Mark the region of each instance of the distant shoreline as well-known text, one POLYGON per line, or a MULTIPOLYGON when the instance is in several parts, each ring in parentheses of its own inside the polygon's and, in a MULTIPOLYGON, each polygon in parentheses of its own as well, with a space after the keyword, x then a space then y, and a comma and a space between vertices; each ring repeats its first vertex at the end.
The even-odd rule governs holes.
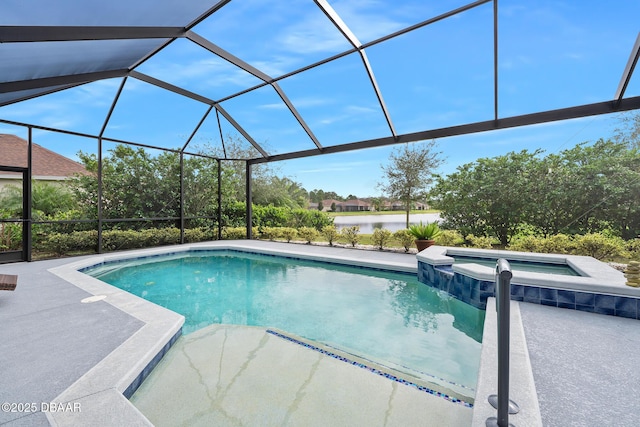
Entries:
MULTIPOLYGON (((346 216, 358 216, 381 215, 406 215, 406 211, 399 211, 367 211, 345 212, 327 212, 331 217, 346 216)), ((420 214, 429 214, 440 213, 440 210, 430 209, 428 210, 411 210, 409 215, 420 214)))

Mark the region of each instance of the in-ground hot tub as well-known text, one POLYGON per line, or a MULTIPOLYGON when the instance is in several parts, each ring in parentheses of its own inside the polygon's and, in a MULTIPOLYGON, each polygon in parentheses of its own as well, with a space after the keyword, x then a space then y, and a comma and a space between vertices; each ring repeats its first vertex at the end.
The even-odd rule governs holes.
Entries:
POLYGON ((418 274, 420 282, 447 292, 456 298, 479 308, 485 309, 487 297, 494 296, 495 288, 495 261, 500 257, 513 263, 513 273, 511 295, 513 300, 593 312, 637 319, 640 319, 640 289, 626 286, 623 274, 606 264, 591 257, 559 254, 548 254, 435 246, 418 253, 418 274))

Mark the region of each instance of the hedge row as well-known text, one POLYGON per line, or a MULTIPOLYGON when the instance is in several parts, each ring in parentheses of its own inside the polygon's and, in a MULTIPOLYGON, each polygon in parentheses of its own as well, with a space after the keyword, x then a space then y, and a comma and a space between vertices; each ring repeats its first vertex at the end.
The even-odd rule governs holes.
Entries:
MULTIPOLYGON (((104 251, 112 251, 170 245, 180 243, 180 229, 173 227, 168 228, 155 228, 138 231, 128 230, 111 230, 102 232, 102 243, 104 251)), ((98 235, 97 230, 77 231, 69 233, 53 233, 47 236, 37 249, 42 252, 49 252, 58 255, 63 255, 72 252, 89 252, 96 251, 98 235)), ((185 230, 185 241, 190 243, 215 239, 215 231, 207 228, 195 228, 185 230)))
MULTIPOLYGON (((599 233, 572 236, 561 234, 548 237, 524 236, 516 237, 507 249, 518 251, 583 255, 603 260, 628 259, 640 259, 640 238, 626 241, 618 237, 599 233)), ((254 227, 252 233, 255 238, 271 240, 302 240, 309 244, 320 239, 332 245, 336 240, 340 239, 355 247, 360 241, 359 227, 345 227, 340 231, 333 225, 324 225, 319 232, 316 227, 254 227)), ((139 230, 119 230, 103 231, 103 251, 112 251, 169 245, 180 243, 180 231, 178 227, 139 230)), ((51 233, 35 248, 41 252, 49 252, 60 256, 72 252, 94 252, 97 247, 97 230, 66 233, 51 233)), ((492 248, 496 242, 489 238, 470 235, 465 238, 457 231, 443 230, 436 240, 436 244, 444 246, 459 246, 481 248, 492 248)), ((414 238, 405 230, 400 230, 393 233, 385 229, 375 229, 371 237, 371 243, 379 249, 390 246, 394 240, 408 252, 413 246, 414 238)), ((200 227, 185 230, 185 241, 191 243, 216 239, 216 230, 200 227)), ((244 239, 246 235, 246 227, 228 227, 223 230, 223 239, 244 239)))

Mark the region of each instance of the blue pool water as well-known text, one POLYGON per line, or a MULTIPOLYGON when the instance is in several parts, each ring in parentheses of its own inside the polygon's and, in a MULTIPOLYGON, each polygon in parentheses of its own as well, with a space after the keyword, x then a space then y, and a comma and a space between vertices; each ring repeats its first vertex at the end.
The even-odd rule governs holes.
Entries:
MULTIPOLYGON (((535 261, 530 261, 508 260, 510 266, 513 271, 520 271, 535 272, 549 274, 556 274, 570 276, 578 276, 580 275, 567 264, 554 264, 535 261)), ((455 255, 454 260, 455 258, 454 264, 459 264, 474 263, 490 267, 495 269, 497 261, 497 259, 455 255)))
POLYGON ((233 324, 272 327, 316 341, 428 380, 434 376, 470 388, 475 388, 479 364, 484 312, 422 284, 412 275, 231 251, 193 251, 183 253, 102 264, 82 271, 103 281, 184 315, 186 319, 183 333, 188 333, 211 324, 233 324))

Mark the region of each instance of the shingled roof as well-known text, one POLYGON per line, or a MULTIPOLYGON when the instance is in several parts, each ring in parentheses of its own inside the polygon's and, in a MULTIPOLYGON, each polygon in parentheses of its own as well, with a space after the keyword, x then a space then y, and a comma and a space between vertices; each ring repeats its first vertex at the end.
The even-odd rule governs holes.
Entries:
MULTIPOLYGON (((54 179, 61 179, 79 174, 88 174, 83 165, 70 159, 34 143, 32 150, 32 174, 34 178, 39 179, 47 178, 54 179)), ((28 142, 18 136, 9 134, 0 134, 0 165, 7 166, 27 167, 27 154, 28 142)), ((3 175, 9 174, 3 171, 3 175)))

